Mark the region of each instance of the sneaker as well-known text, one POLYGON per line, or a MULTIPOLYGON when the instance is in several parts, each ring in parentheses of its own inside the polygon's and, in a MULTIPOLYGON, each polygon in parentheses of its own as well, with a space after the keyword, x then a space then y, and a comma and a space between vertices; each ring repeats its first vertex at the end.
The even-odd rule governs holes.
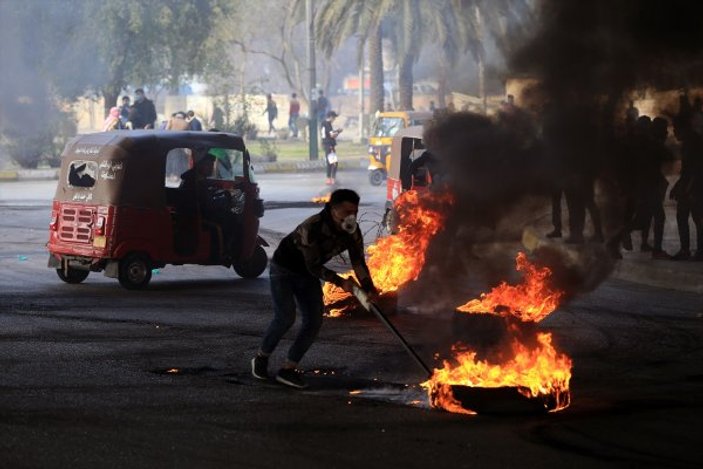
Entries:
POLYGON ((299 389, 304 389, 308 387, 307 383, 305 381, 302 376, 302 373, 295 369, 289 368, 281 368, 276 376, 276 381, 283 384, 299 389))
POLYGON ((330 185, 332 183, 331 178, 326 178, 325 184, 328 185, 330 185))
POLYGON ((268 380, 269 378, 267 370, 268 366, 268 357, 260 356, 258 355, 251 360, 252 370, 252 375, 256 378, 262 380, 268 380))
POLYGON ((680 250, 679 252, 672 256, 671 260, 688 260, 691 256, 690 251, 686 250, 680 250))
POLYGON ((556 229, 546 234, 546 237, 549 238, 561 238, 562 236, 561 230, 556 230, 556 229))
POLYGON ((670 260, 671 256, 666 253, 665 251, 661 250, 652 250, 652 259, 665 260, 670 260))

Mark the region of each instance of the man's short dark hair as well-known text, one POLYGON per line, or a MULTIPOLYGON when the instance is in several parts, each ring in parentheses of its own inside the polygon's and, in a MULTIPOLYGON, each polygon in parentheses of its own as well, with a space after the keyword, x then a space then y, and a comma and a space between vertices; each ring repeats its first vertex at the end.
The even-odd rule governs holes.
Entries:
POLYGON ((189 110, 188 112, 187 110, 187 116, 190 117, 194 117, 195 115, 194 111, 193 110, 189 110))
POLYGON ((359 205, 360 197, 357 192, 349 189, 338 189, 331 193, 329 204, 332 206, 338 205, 345 202, 350 202, 355 205, 359 205))
POLYGON ((144 90, 141 88, 139 88, 135 90, 135 94, 140 94, 138 93, 144 94, 144 90))
POLYGON ((130 97, 128 96, 122 96, 122 101, 126 100, 129 101, 130 99, 130 97))

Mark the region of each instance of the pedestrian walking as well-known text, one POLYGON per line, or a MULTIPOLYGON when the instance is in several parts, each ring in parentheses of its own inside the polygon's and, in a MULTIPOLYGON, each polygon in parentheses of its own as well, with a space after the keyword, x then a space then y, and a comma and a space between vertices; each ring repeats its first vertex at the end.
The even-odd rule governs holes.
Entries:
POLYGON ((270 266, 270 282, 274 311, 274 316, 263 338, 260 349, 251 362, 253 376, 258 379, 268 379, 268 366, 269 358, 284 335, 294 324, 296 316, 296 303, 302 317, 302 324, 288 352, 286 361, 275 377, 276 381, 295 388, 308 387, 301 372, 297 370, 298 365, 314 341, 321 327, 324 307, 320 279, 332 283, 350 293, 356 283, 351 279, 342 277, 324 266, 329 260, 347 250, 357 279, 364 290, 374 296, 376 292, 364 256, 363 236, 356 220, 360 198, 356 192, 348 189, 338 189, 331 194, 330 200, 320 212, 307 219, 283 239, 274 253, 270 266))
POLYGON ((265 110, 262 114, 268 114, 268 123, 269 127, 268 131, 269 135, 277 130, 276 129, 273 122, 277 119, 278 111, 277 106, 275 102, 272 98, 272 94, 267 94, 267 102, 265 110))

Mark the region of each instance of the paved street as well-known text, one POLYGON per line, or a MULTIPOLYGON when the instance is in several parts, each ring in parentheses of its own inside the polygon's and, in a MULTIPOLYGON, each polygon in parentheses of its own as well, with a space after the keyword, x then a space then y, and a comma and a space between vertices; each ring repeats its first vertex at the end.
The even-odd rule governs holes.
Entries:
MULTIPOLYGON (((556 344, 573 359, 572 405, 564 411, 546 415, 463 416, 430 409, 418 383, 424 379, 421 372, 386 329, 371 317, 326 318, 320 337, 303 362, 311 387, 301 393, 250 378, 248 363, 272 314, 267 278, 245 281, 223 267, 167 266, 155 275, 148 291, 132 292, 122 289, 116 281, 93 272, 82 285, 65 285, 46 264, 46 232, 55 181, 0 182, 0 467, 10 467, 644 467, 698 467, 703 457, 699 436, 703 412, 703 301, 698 293, 615 279, 606 280, 597 290, 565 304, 538 326, 554 333, 556 344)), ((326 192, 320 174, 260 174, 261 193, 268 206, 262 225, 264 236, 275 245, 279 236, 319 208, 308 201, 326 192)), ((427 362, 441 347, 462 338, 451 311, 400 310, 390 318, 427 362)), ((340 182, 361 192, 366 230, 371 238, 385 199, 385 187, 370 187, 363 171, 340 172, 340 182)), ((275 354, 273 368, 283 360, 288 337, 275 354)), ((447 282, 462 281, 448 273, 447 282)), ((703 268, 692 262, 686 269, 703 268)), ((467 299, 479 292, 467 291, 467 299)))

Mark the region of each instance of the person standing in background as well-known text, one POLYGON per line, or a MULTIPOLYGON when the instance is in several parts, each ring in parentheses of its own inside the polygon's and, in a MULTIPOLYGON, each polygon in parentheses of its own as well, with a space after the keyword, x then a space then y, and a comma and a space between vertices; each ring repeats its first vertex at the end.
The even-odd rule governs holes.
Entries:
POLYGON ((129 114, 130 110, 131 100, 129 96, 122 96, 122 103, 119 109, 120 118, 123 128, 126 128, 126 125, 129 120, 129 114))
POLYGON ((333 123, 338 115, 333 111, 329 111, 326 116, 321 128, 322 143, 325 151, 327 174, 326 185, 332 185, 336 183, 336 176, 338 165, 338 158, 336 154, 336 139, 343 129, 333 129, 333 123))
POLYGON ((136 96, 134 106, 136 109, 136 115, 132 122, 134 129, 153 129, 157 116, 157 115, 153 101, 146 98, 143 89, 140 88, 134 91, 136 96))
POLYGON ((289 119, 288 123, 289 129, 293 138, 298 138, 298 132, 297 121, 299 117, 300 111, 300 103, 298 99, 296 93, 292 93, 291 98, 289 105, 289 119))
POLYGON ((194 111, 190 110, 187 113, 188 130, 195 131, 202 131, 203 129, 202 124, 198 118, 195 115, 194 111))
POLYGON ((323 90, 319 90, 318 94, 318 98, 316 104, 316 111, 318 124, 321 126, 325 121, 327 114, 328 114, 330 105, 328 99, 324 95, 323 90))

